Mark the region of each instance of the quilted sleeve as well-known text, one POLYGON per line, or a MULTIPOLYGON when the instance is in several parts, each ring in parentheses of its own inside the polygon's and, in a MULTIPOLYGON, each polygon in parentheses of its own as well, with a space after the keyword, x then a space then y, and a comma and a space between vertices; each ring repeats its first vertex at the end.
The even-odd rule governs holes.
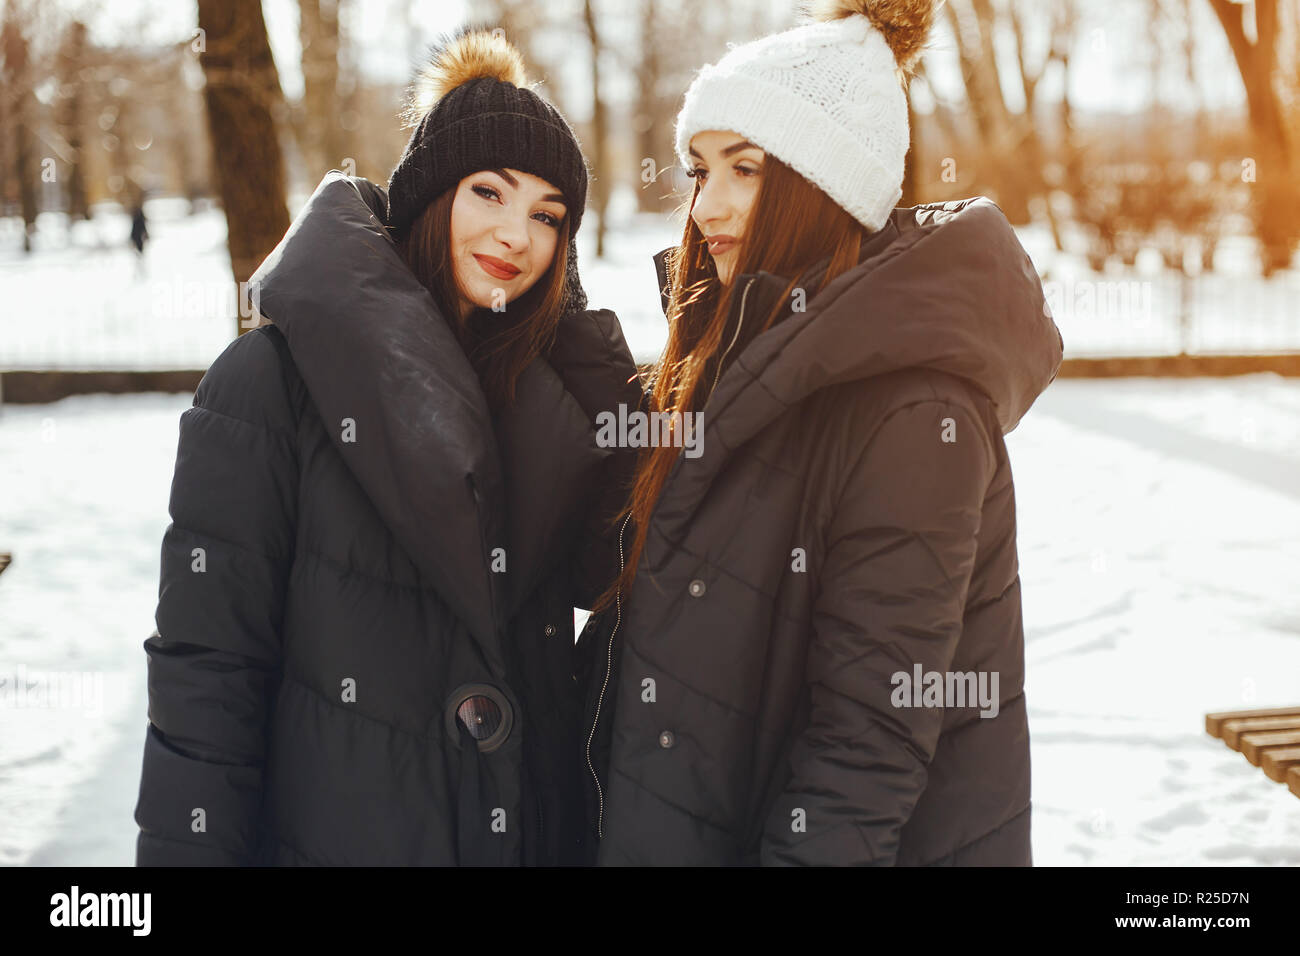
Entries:
POLYGON ((766 819, 760 859, 765 865, 892 865, 895 861, 902 829, 925 787, 928 763, 933 759, 944 714, 941 706, 894 706, 902 684, 897 675, 949 670, 962 630, 964 608, 976 553, 983 501, 997 465, 986 420, 962 400, 938 398, 895 407, 862 442, 830 521, 825 562, 814 605, 813 630, 806 670, 811 708, 809 724, 791 749, 792 778, 766 819))
POLYGON ((171 522, 163 537, 156 633, 143 643, 148 659, 148 720, 136 820, 139 826, 137 865, 247 865, 255 859, 269 708, 278 685, 281 656, 280 631, 296 524, 298 466, 293 391, 270 333, 259 330, 238 337, 212 365, 197 389, 193 406, 183 413, 170 502, 171 522))

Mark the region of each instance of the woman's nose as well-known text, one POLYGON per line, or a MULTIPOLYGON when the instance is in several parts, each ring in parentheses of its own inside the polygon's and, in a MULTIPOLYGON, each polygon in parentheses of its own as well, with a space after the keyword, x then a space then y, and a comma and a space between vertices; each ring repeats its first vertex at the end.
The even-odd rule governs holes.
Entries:
POLYGON ((725 221, 726 214, 729 210, 726 199, 721 190, 710 182, 702 186, 697 196, 692 212, 693 217, 702 230, 708 233, 716 230, 707 229, 705 225, 725 221))
POLYGON ((494 238, 512 250, 518 251, 526 246, 528 239, 528 231, 526 221, 513 216, 508 216, 499 222, 494 232, 494 238))

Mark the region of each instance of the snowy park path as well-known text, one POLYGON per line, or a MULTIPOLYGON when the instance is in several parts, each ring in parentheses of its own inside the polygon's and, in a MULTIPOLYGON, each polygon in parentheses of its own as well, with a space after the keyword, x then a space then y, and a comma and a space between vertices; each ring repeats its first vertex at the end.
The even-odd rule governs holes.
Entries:
MULTIPOLYGON (((1034 852, 1036 864, 1300 864, 1300 801, 1202 730, 1206 711, 1300 704, 1300 382, 1262 375, 1222 380, 1057 381, 1007 440, 1017 487, 1033 770, 1034 852)), ((0 419, 0 550, 13 550, 16 560, 0 581, 0 668, 95 672, 103 677, 102 707, 7 709, 0 713, 0 864, 131 864, 136 830, 133 819, 146 715, 144 639, 152 628, 159 554, 179 416, 189 396, 140 396, 71 398, 49 406, 9 406, 0 419)))
POLYGON ((1035 860, 1046 864, 1300 864, 1300 801, 1203 731, 1205 712, 1300 703, 1300 382, 1263 375, 1225 380, 1059 381, 1008 439, 1017 488, 1033 771, 1035 860))

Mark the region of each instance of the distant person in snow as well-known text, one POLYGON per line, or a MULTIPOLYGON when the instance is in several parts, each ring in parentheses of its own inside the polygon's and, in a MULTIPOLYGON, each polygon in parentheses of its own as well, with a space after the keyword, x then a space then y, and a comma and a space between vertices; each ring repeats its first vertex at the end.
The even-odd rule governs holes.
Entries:
POLYGON ((143 206, 143 198, 136 200, 132 214, 132 222, 130 236, 130 241, 137 254, 136 267, 137 275, 142 274, 144 270, 144 250, 145 242, 149 237, 146 218, 143 206))

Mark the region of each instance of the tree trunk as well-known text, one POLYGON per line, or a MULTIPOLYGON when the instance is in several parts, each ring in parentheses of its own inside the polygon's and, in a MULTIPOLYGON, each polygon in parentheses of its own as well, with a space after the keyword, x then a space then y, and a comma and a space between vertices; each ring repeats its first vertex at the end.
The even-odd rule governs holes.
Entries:
POLYGON ((89 65, 86 60, 87 28, 79 20, 70 24, 59 55, 60 107, 58 121, 63 136, 69 147, 69 168, 63 182, 67 205, 69 222, 88 218, 83 149, 83 136, 85 84, 82 78, 89 65))
POLYGON ((593 101, 592 122, 592 149, 591 153, 592 177, 590 192, 593 206, 598 214, 596 240, 596 258, 603 258, 608 204, 610 196, 608 171, 606 113, 605 104, 601 93, 600 72, 601 40, 592 0, 584 0, 583 15, 591 51, 591 85, 593 101))
POLYGON ((331 168, 340 167, 344 160, 343 132, 340 126, 341 107, 338 95, 339 61, 339 0, 299 0, 301 56, 304 89, 297 122, 298 139, 308 171, 308 179, 314 184, 331 168))
POLYGON ((1044 174, 1045 152, 1036 121, 1036 96, 1041 78, 1051 57, 1051 49, 1035 71, 1028 64, 1023 24, 1017 1, 1013 0, 1008 9, 1016 51, 1017 63, 1025 105, 1023 115, 1013 116, 1003 107, 1008 128, 1012 132, 1013 154, 1022 157, 1017 177, 1026 202, 1033 196, 1043 197, 1044 210, 1056 238, 1057 228, 1051 212, 1044 174))
POLYGON ((969 0, 968 8, 971 12, 964 25, 953 1, 945 4, 955 38, 966 93, 980 138, 980 164, 987 164, 1000 207, 1012 223, 1023 224, 1029 222, 1028 195, 1023 183, 1024 171, 1010 166, 1019 155, 1008 110, 1002 93, 993 43, 995 16, 990 0, 969 0))
POLYGON ((28 39, 23 32, 25 24, 18 4, 10 3, 0 35, 0 50, 4 58, 4 90, 7 100, 8 133, 13 136, 13 173, 16 179, 24 228, 23 244, 24 252, 30 252, 38 207, 36 190, 39 176, 36 166, 35 129, 37 114, 31 76, 28 39))
POLYGON ((665 108, 660 91, 663 68, 662 31, 658 29, 661 12, 658 0, 641 0, 639 54, 635 69, 637 85, 634 125, 639 163, 649 159, 654 163, 649 172, 655 177, 647 183, 649 175, 642 166, 637 185, 638 210, 642 212, 657 213, 663 211, 663 198, 668 189, 668 182, 661 174, 673 165, 674 159, 659 154, 667 144, 662 134, 665 108), (667 165, 661 165, 662 159, 667 159, 667 165))
POLYGON ((1278 29, 1277 0, 1254 0, 1257 39, 1253 42, 1247 37, 1243 17, 1247 9, 1226 0, 1208 0, 1222 25, 1237 63, 1247 98, 1249 121, 1256 146, 1254 204, 1256 231, 1263 248, 1262 267, 1265 277, 1288 265, 1292 254, 1292 247, 1300 233, 1300 195, 1293 170, 1293 156, 1279 98, 1273 82, 1277 69, 1276 48, 1278 29))
MULTIPOLYGON (((276 114, 282 111, 281 92, 259 0, 198 0, 199 23, 205 48, 199 55, 205 75, 205 101, 216 176, 227 221, 229 251, 235 282, 245 282, 286 232, 289 224, 281 150, 277 135, 276 114)), ((249 322, 236 322, 240 333, 253 325, 249 322)))

